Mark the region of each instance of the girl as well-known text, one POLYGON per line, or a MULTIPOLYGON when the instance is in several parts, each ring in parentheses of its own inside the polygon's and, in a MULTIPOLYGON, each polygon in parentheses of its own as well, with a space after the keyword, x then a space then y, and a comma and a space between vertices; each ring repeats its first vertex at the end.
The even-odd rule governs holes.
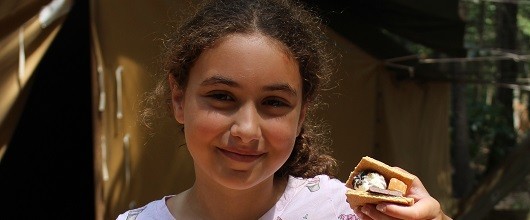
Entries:
POLYGON ((344 183, 332 178, 337 165, 326 149, 321 145, 308 124, 310 113, 318 99, 317 92, 331 72, 329 56, 326 52, 320 21, 300 5, 283 0, 227 0, 209 2, 178 29, 174 39, 169 42, 166 70, 173 116, 183 127, 187 147, 194 161, 195 181, 191 188, 175 196, 167 196, 138 209, 125 212, 117 219, 322 219, 441 219, 445 217, 438 202, 429 195, 419 180, 415 182, 408 196, 416 198, 416 204, 410 207, 389 204, 369 205, 352 210, 346 200, 344 183))

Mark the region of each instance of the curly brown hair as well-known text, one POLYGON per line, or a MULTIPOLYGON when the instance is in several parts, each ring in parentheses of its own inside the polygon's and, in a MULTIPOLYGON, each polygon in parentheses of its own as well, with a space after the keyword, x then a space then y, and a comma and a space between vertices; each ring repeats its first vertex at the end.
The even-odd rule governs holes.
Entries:
MULTIPOLYGON (((236 33, 243 33, 247 34, 256 33, 267 36, 280 42, 288 49, 288 53, 298 62, 301 76, 303 81, 302 90, 303 101, 308 107, 308 113, 300 134, 296 139, 293 151, 284 165, 275 173, 275 177, 284 177, 288 175, 307 178, 322 174, 333 176, 337 173, 337 162, 330 154, 331 152, 327 144, 329 140, 322 130, 326 126, 312 124, 315 116, 314 111, 320 102, 319 90, 329 82, 330 75, 333 71, 331 62, 333 61, 328 42, 325 36, 321 20, 312 12, 299 3, 286 0, 214 0, 202 5, 196 13, 183 22, 169 37, 165 43, 166 50, 164 66, 165 75, 153 93, 164 96, 167 104, 170 93, 167 81, 168 73, 172 76, 179 88, 185 90, 189 76, 189 70, 195 61, 205 49, 213 46, 219 40, 228 35, 236 33), (317 132, 320 127, 322 132, 317 132)), ((147 110, 146 114, 152 114, 147 110)))

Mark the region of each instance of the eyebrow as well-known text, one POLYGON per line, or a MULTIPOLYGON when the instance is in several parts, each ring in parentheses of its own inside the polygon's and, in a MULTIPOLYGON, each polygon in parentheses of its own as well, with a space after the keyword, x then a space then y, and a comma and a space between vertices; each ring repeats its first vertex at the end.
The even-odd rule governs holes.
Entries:
MULTIPOLYGON (((210 77, 201 82, 202 87, 203 86, 207 86, 219 84, 222 84, 233 87, 241 87, 238 83, 231 79, 223 76, 217 75, 214 76, 210 77)), ((286 83, 278 83, 274 84, 268 85, 263 88, 264 91, 283 91, 288 93, 294 96, 297 96, 297 92, 293 87, 286 83)))
POLYGON ((279 84, 274 84, 266 86, 265 86, 264 90, 267 91, 283 91, 287 92, 292 95, 295 96, 297 96, 297 91, 288 84, 284 83, 277 83, 279 84))
POLYGON ((228 78, 222 76, 216 75, 215 75, 204 80, 201 84, 203 86, 213 85, 218 84, 224 84, 233 87, 239 87, 239 84, 236 82, 228 78))

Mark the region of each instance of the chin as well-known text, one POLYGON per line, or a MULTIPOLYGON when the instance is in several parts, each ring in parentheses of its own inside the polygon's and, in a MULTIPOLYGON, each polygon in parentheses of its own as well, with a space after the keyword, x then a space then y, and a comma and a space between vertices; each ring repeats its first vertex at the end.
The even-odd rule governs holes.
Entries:
POLYGON ((234 170, 228 175, 222 178, 218 179, 218 183, 222 185, 227 188, 234 190, 247 190, 255 187, 268 181, 272 181, 274 177, 274 173, 265 177, 261 177, 254 176, 252 172, 238 171, 234 170))

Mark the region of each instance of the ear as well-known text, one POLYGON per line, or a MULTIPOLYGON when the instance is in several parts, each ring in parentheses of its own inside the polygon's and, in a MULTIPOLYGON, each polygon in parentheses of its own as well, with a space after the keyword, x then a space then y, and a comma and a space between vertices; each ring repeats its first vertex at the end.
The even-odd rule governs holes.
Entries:
POLYGON ((305 104, 303 104, 301 108, 298 124, 297 129, 297 136, 300 135, 301 130, 306 116, 308 106, 307 103, 305 104))
POLYGON ((171 92, 171 98, 172 108, 173 114, 177 122, 181 123, 179 124, 184 124, 184 92, 178 85, 174 78, 170 73, 168 76, 168 80, 171 92))

